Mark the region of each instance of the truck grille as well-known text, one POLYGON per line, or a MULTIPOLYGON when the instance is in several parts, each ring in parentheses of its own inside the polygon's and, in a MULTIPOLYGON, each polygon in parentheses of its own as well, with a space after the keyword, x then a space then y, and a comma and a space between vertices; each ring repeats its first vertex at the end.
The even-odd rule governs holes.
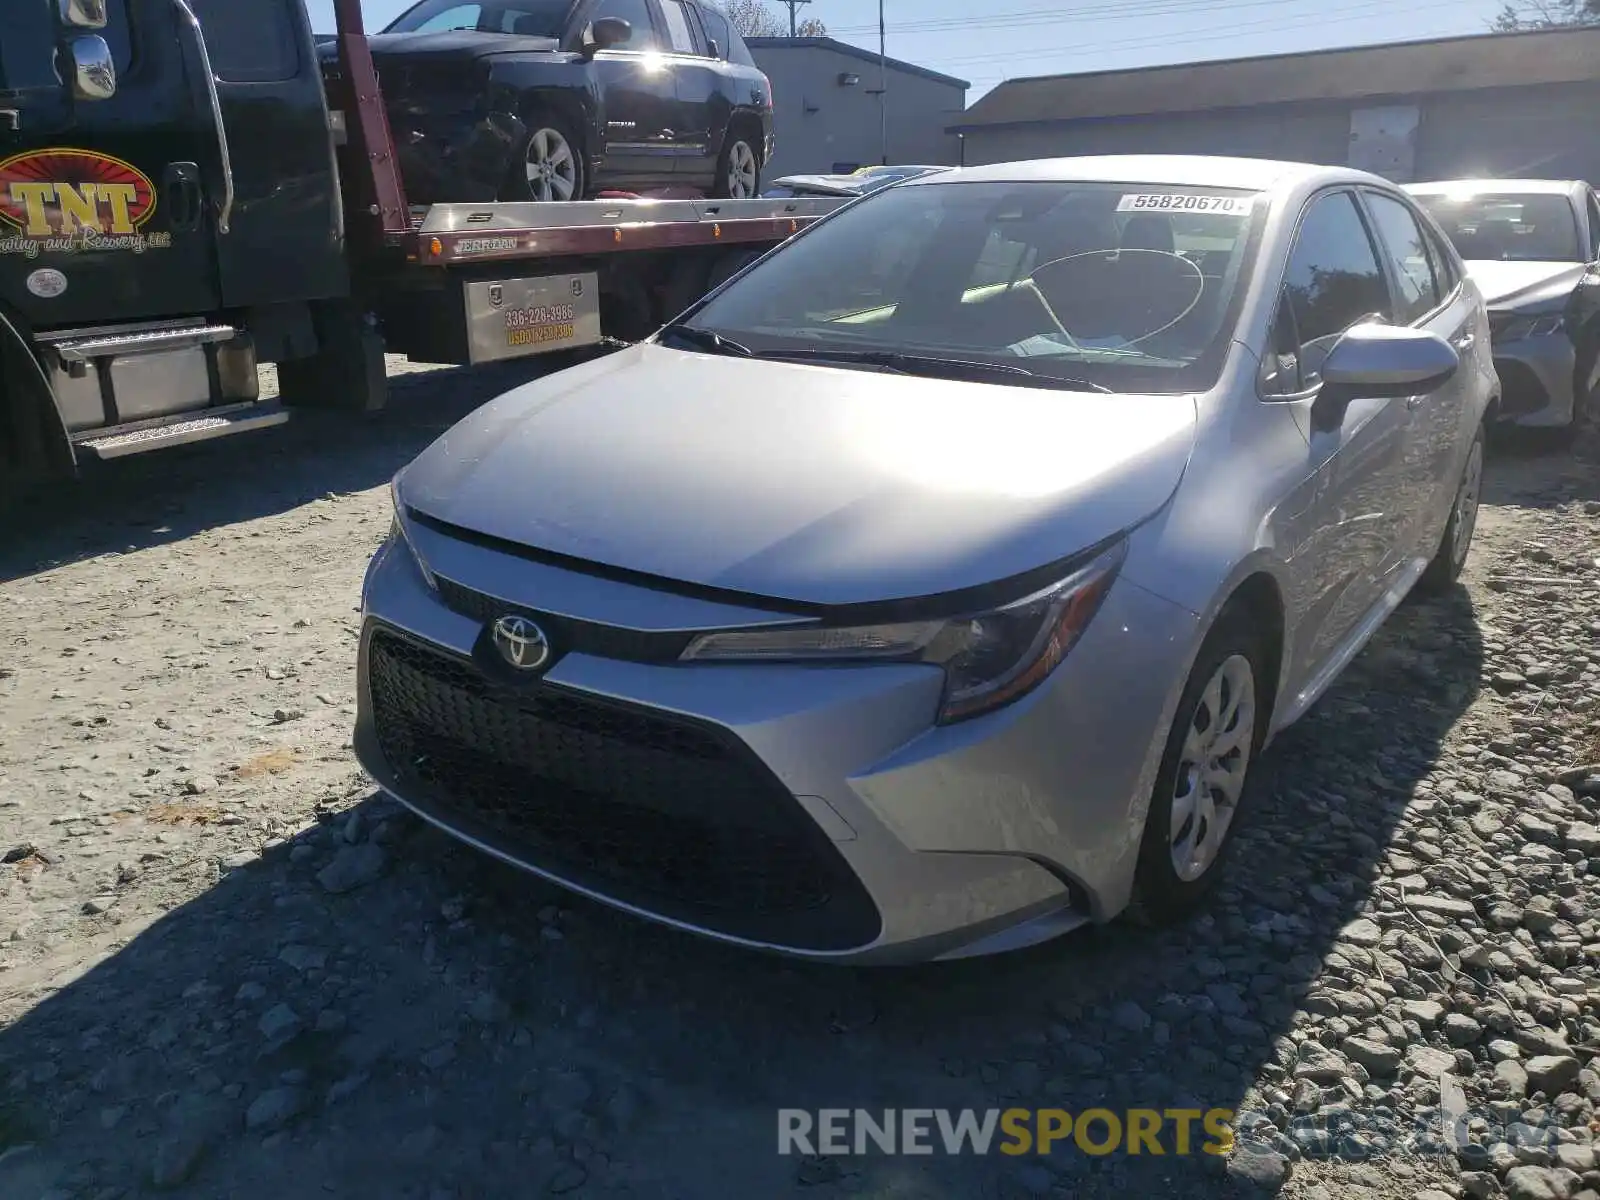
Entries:
POLYGON ((372 634, 366 659, 371 710, 379 748, 405 797, 449 827, 512 858, 634 907, 721 933, 798 949, 844 950, 871 942, 881 923, 870 897, 829 840, 760 761, 727 731, 646 708, 599 700, 544 684, 514 688, 491 679, 471 662, 381 630, 372 634))

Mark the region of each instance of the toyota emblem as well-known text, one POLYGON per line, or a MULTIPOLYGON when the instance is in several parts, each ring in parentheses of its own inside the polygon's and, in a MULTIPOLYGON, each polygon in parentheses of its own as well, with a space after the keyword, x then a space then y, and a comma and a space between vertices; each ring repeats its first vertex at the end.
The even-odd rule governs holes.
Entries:
POLYGON ((547 663, 551 654, 550 644, 544 632, 536 623, 522 616, 503 616, 496 620, 492 629, 492 640, 499 653, 512 667, 522 671, 536 671, 547 663))

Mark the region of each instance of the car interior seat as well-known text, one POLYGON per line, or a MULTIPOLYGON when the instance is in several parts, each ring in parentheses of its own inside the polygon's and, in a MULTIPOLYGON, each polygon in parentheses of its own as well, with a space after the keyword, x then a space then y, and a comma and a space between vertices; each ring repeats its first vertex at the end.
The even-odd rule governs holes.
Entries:
POLYGON ((1170 220, 1164 216, 1149 214, 1139 214, 1130 218, 1123 227, 1119 245, 1124 249, 1155 251, 1170 253, 1175 253, 1175 238, 1170 220))

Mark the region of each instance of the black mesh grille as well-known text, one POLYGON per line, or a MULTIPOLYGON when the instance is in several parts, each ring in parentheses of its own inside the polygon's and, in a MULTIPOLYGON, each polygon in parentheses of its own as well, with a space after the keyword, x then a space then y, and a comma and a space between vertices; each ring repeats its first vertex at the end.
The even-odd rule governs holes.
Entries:
POLYGON ((1502 383, 1501 414, 1507 417, 1539 412, 1549 404, 1550 398, 1535 372, 1523 363, 1505 359, 1495 359, 1495 367, 1502 383))
POLYGON ((836 950, 867 944, 878 934, 879 918, 869 896, 831 843, 781 784, 740 742, 714 727, 631 706, 612 704, 546 685, 515 687, 492 680, 468 660, 430 649, 386 631, 377 631, 368 648, 368 680, 373 719, 380 750, 405 795, 453 827, 515 858, 625 903, 724 933, 801 949, 836 950))
POLYGON ((646 632, 576 620, 501 600, 439 576, 436 581, 440 597, 451 610, 479 621, 488 622, 507 615, 524 615, 534 620, 547 632, 559 653, 574 652, 630 661, 661 663, 678 661, 694 635, 686 632, 646 632))

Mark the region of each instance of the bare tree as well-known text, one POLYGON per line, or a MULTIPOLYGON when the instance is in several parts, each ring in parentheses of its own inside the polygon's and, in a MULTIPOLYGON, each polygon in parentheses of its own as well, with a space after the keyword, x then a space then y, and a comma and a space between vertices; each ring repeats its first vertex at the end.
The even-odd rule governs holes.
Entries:
POLYGON ((1501 12, 1491 24, 1496 32, 1515 32, 1524 30, 1566 28, 1600 24, 1600 0, 1523 0, 1519 3, 1506 3, 1501 12))
MULTIPOLYGON (((721 10, 743 37, 788 37, 789 29, 787 15, 780 16, 760 0, 719 0, 714 6, 721 10)), ((825 36, 827 31, 824 22, 814 18, 808 18, 799 23, 796 31, 799 36, 825 36)))

